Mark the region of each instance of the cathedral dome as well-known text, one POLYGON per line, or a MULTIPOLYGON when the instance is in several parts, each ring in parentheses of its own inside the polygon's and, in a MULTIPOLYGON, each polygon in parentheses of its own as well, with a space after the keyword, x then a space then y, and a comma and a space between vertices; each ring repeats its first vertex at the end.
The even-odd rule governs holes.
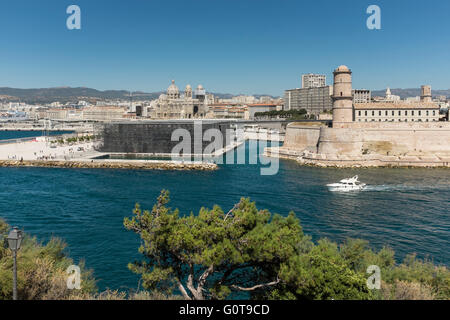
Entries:
POLYGON ((176 87, 175 82, 173 79, 172 82, 170 86, 169 86, 167 90, 167 94, 169 97, 170 98, 175 98, 179 97, 179 90, 177 86, 176 87))

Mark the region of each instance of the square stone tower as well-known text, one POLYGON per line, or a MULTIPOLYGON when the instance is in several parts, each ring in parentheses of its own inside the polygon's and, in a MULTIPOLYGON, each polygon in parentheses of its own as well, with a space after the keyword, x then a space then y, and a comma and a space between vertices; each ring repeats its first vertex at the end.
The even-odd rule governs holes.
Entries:
POLYGON ((421 102, 430 103, 432 102, 432 97, 431 86, 427 85, 422 85, 421 88, 421 95, 420 100, 421 102))

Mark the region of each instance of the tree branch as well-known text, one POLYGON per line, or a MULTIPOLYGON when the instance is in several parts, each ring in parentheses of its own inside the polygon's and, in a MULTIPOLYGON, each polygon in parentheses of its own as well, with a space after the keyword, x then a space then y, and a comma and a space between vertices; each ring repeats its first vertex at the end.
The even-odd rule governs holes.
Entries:
POLYGON ((193 280, 194 278, 194 269, 192 263, 190 266, 190 273, 188 277, 187 286, 187 287, 190 291, 194 297, 195 300, 204 300, 201 290, 200 293, 194 286, 193 280))
POLYGON ((183 296, 186 300, 192 300, 191 298, 180 281, 177 277, 177 279, 178 287, 181 292, 183 296))
POLYGON ((231 215, 233 211, 237 209, 239 206, 241 202, 240 202, 236 204, 235 204, 231 210, 229 210, 229 211, 225 216, 224 221, 226 221, 229 215, 231 215))
POLYGON ((201 293, 205 284, 207 277, 212 273, 214 269, 214 265, 212 263, 206 271, 199 277, 199 283, 197 287, 197 292, 199 292, 201 293))
POLYGON ((268 286, 272 286, 277 284, 281 281, 277 278, 277 280, 275 281, 263 284, 256 285, 252 287, 248 288, 241 287, 236 285, 232 285, 231 287, 238 290, 245 291, 253 291, 260 288, 268 286))

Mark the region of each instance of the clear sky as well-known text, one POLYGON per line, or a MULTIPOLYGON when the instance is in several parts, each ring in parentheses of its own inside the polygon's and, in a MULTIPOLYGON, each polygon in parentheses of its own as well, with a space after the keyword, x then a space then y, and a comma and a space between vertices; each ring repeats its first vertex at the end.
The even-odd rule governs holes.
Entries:
POLYGON ((430 84, 435 89, 450 89, 450 1, 446 0, 341 0, 337 1, 325 0, 304 1, 296 0, 90 0, 3 0, 0 4, 0 87, 36 88, 66 86, 84 86, 102 90, 111 89, 141 90, 148 92, 165 90, 173 78, 182 89, 189 82, 193 87, 201 83, 209 92, 283 95, 283 90, 300 86, 301 73, 322 73, 327 75, 327 82, 331 84, 332 70, 343 63, 353 70, 354 87, 373 89, 418 87, 422 84, 430 84), (68 30, 66 26, 66 8, 74 3, 81 8, 81 30, 68 30), (381 7, 381 30, 368 30, 366 9, 371 3, 381 7))

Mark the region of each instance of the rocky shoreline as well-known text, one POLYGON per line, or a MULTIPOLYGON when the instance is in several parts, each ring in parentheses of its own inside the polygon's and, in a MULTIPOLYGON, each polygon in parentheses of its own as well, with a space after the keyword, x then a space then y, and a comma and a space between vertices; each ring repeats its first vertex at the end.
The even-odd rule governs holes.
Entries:
POLYGON ((37 167, 60 168, 79 168, 102 169, 123 169, 156 170, 189 170, 210 171, 218 169, 217 164, 211 163, 184 163, 180 162, 158 161, 103 161, 95 160, 85 161, 39 160, 0 160, 0 167, 37 167))

